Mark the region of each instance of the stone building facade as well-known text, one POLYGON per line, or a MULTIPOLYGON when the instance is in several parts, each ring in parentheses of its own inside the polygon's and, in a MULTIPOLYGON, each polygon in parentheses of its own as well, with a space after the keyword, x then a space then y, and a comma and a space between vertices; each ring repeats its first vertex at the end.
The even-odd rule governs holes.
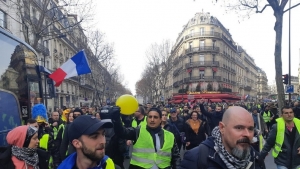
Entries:
POLYGON ((258 88, 257 90, 258 69, 252 57, 248 55, 246 51, 234 41, 228 29, 215 17, 207 13, 199 12, 193 18, 189 20, 178 37, 175 44, 172 49, 171 54, 173 58, 173 71, 171 75, 167 89, 169 99, 175 94, 198 91, 212 91, 233 92, 240 96, 242 100, 246 98, 254 102, 257 98, 258 88))
POLYGON ((76 24, 77 20, 77 16, 68 13, 58 5, 59 1, 57 0, 51 0, 48 5, 44 5, 45 1, 39 0, 25 1, 27 0, 16 1, 18 0, 14 0, 10 1, 0 1, 0 26, 4 28, 16 36, 26 41, 26 37, 24 35, 24 31, 30 32, 28 37, 30 42, 32 42, 34 38, 33 34, 36 32, 29 27, 24 27, 24 23, 38 24, 43 16, 42 24, 43 30, 41 33, 43 35, 34 48, 39 54, 38 59, 40 65, 53 72, 74 55, 81 50, 85 50, 91 68, 94 73, 93 75, 89 74, 71 78, 64 81, 60 86, 55 89, 56 93, 56 98, 49 98, 48 93, 48 85, 43 82, 43 87, 44 99, 47 99, 47 107, 50 112, 57 107, 67 106, 68 107, 79 107, 83 106, 100 105, 100 103, 106 100, 105 95, 100 100, 99 96, 103 90, 101 86, 101 76, 108 73, 106 69, 102 66, 98 60, 93 54, 91 50, 88 46, 88 40, 81 27, 80 24, 76 24), (22 15, 20 15, 19 9, 22 9, 22 15), (45 13, 45 9, 48 11, 45 13))

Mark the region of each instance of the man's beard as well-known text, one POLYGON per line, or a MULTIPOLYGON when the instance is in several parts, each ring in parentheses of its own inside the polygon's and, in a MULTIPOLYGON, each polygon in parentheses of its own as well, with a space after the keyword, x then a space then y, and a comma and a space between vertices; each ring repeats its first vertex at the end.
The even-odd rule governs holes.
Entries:
MULTIPOLYGON (((99 155, 95 152, 97 149, 94 151, 91 150, 87 148, 83 142, 82 143, 82 147, 81 149, 83 154, 89 159, 94 162, 98 162, 98 161, 102 160, 103 156, 104 158, 105 152, 105 151, 99 155)), ((101 148, 105 149, 105 145, 103 145, 105 144, 101 145, 101 148)))
POLYGON ((250 155, 250 140, 247 138, 243 138, 245 139, 238 140, 237 143, 248 143, 249 145, 249 147, 248 147, 244 149, 243 148, 241 149, 237 147, 237 146, 232 149, 232 155, 240 160, 244 160, 245 159, 250 155))
POLYGON ((250 154, 250 147, 249 147, 245 149, 240 149, 236 147, 234 149, 233 147, 232 154, 232 155, 240 160, 243 160, 247 158, 250 154))

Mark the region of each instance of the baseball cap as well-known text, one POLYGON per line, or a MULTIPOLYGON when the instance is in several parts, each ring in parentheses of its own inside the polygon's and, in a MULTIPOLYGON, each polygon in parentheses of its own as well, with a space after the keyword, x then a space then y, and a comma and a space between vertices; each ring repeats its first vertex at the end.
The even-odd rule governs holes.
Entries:
POLYGON ((176 108, 171 108, 170 113, 176 113, 176 108))
POLYGON ((72 141, 75 139, 77 139, 83 135, 90 135, 96 132, 97 131, 101 128, 112 128, 113 126, 112 121, 107 119, 105 120, 100 120, 94 117, 95 116, 86 115, 82 115, 78 117, 70 124, 70 125, 68 129, 68 136, 70 141, 72 141))

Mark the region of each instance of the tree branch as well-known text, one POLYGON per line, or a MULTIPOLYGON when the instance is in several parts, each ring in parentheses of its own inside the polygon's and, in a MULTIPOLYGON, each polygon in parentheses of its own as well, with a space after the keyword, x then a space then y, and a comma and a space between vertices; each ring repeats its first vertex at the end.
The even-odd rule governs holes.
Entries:
POLYGON ((263 10, 258 11, 260 10, 257 9, 256 13, 262 13, 266 8, 266 7, 270 6, 270 4, 266 4, 262 9, 263 10))
POLYGON ((295 5, 290 8, 283 11, 283 13, 284 13, 300 5, 300 3, 299 3, 295 5))

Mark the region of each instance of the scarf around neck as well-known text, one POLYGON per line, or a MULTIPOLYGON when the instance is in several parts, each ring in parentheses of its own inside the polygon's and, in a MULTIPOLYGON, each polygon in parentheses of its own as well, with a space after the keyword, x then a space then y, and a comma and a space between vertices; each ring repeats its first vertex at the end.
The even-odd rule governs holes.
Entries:
POLYGON ((215 145, 214 148, 227 167, 229 169, 242 169, 246 168, 250 161, 251 156, 250 155, 243 160, 240 160, 236 158, 230 154, 229 153, 225 148, 222 142, 221 134, 218 126, 214 128, 212 132, 212 136, 215 138, 214 141, 215 145))
POLYGON ((16 157, 18 159, 25 162, 27 164, 33 166, 34 169, 39 169, 38 165, 39 161, 38 155, 35 149, 28 148, 22 147, 24 148, 20 148, 16 146, 12 146, 12 155, 16 157))

